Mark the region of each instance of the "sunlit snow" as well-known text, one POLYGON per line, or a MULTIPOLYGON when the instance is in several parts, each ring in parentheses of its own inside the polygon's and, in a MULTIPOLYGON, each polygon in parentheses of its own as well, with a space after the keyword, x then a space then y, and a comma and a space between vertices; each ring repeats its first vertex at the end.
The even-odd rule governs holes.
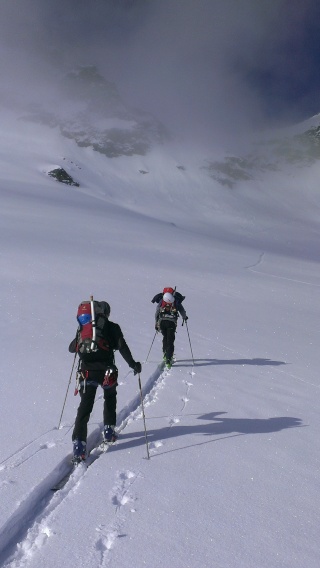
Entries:
MULTIPOLYGON (((319 290, 319 166, 272 174, 229 190, 213 182, 201 167, 207 157, 171 144, 145 155, 110 159, 61 136, 58 131, 7 116, 1 116, 0 139, 1 245, 1 292, 0 565, 10 568, 115 567, 130 568, 317 568, 319 564, 319 426, 319 290), (150 460, 147 455, 138 380, 118 353, 118 443, 87 467, 79 466, 64 488, 55 493, 50 490, 68 470, 72 447, 71 434, 79 397, 74 397, 74 374, 69 382, 73 359, 67 349, 76 332, 76 306, 91 295, 111 304, 111 320, 119 323, 135 359, 145 362, 155 333, 153 296, 165 286, 175 286, 186 297, 184 305, 189 317, 188 327, 178 324, 175 351, 177 361, 169 373, 161 365, 161 337, 157 334, 141 376, 150 460), (51 163, 64 168, 81 186, 77 188, 63 185, 46 175, 51 163), (58 425, 66 393, 67 397, 60 429, 58 425)), ((102 391, 98 393, 89 426, 88 446, 91 451, 100 441, 102 422, 102 391)))

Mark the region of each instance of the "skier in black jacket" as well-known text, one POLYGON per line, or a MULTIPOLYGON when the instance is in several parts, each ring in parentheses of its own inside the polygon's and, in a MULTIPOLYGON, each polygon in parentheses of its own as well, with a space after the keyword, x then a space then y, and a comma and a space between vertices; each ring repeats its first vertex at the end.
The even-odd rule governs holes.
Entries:
POLYGON ((161 331, 163 338, 163 354, 164 360, 168 368, 172 367, 173 359, 175 335, 176 331, 178 316, 181 315, 184 322, 188 320, 188 317, 182 303, 184 296, 183 296, 171 288, 164 288, 163 293, 157 294, 152 301, 153 303, 157 302, 157 306, 155 314, 155 327, 156 331, 161 331))
MULTIPOLYGON (((69 352, 73 353, 78 352, 80 361, 78 373, 79 373, 79 389, 81 400, 78 409, 72 436, 73 443, 74 463, 79 462, 85 459, 86 455, 87 425, 93 408, 96 392, 99 385, 104 389, 104 409, 103 413, 104 425, 104 431, 103 436, 105 442, 110 443, 114 442, 117 438, 115 431, 116 419, 117 391, 117 381, 118 371, 115 365, 114 351, 118 350, 124 359, 136 374, 141 372, 141 363, 134 360, 119 325, 106 319, 102 333, 109 347, 108 349, 100 350, 95 353, 88 356, 81 354, 78 350, 78 334, 70 344, 69 348, 69 352)), ((109 311, 110 316, 110 308, 108 305, 109 311)))

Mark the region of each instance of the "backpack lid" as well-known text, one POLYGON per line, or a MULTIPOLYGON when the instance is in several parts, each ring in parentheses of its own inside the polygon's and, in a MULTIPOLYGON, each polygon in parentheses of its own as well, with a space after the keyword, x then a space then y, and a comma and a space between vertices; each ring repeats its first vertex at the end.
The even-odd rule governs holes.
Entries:
MULTIPOLYGON (((95 315, 100 315, 100 314, 107 318, 109 318, 110 314, 110 305, 105 301, 100 301, 94 300, 93 302, 93 306, 95 315)), ((92 315, 91 301, 82 301, 78 307, 77 316, 77 320, 81 315, 85 314, 89 314, 92 315)))
POLYGON ((77 319, 78 323, 82 326, 87 324, 91 322, 92 320, 91 307, 90 302, 83 302, 78 306, 77 315, 77 319))
POLYGON ((163 295, 167 293, 172 294, 173 296, 174 292, 174 289, 171 287, 165 287, 163 290, 163 295))

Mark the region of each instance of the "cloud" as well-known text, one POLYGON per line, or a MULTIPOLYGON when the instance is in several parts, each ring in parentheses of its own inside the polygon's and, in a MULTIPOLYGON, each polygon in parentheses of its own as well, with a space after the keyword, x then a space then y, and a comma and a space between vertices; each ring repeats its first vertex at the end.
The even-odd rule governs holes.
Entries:
POLYGON ((182 135, 190 135, 211 138, 241 139, 248 131, 262 127, 271 122, 299 118, 316 112, 318 85, 316 77, 320 53, 317 42, 320 10, 317 0, 274 0, 270 3, 253 0, 107 0, 71 0, 67 2, 59 0, 3 0, 0 7, 1 62, 0 69, 3 78, 1 91, 23 93, 26 98, 49 96, 57 77, 79 65, 96 65, 104 76, 117 84, 122 96, 128 103, 152 112, 182 135))

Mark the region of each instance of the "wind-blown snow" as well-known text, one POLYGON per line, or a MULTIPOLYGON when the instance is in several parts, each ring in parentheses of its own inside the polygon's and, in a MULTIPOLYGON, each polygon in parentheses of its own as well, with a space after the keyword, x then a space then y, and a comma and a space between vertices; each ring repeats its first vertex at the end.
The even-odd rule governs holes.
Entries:
MULTIPOLYGON (((170 146, 141 157, 109 159, 60 136, 58 131, 5 116, 1 117, 0 145, 1 235, 1 346, 0 565, 12 568, 58 568, 66 566, 140 568, 319 568, 319 389, 318 354, 319 332, 319 165, 290 175, 272 174, 262 182, 241 184, 232 191, 215 184, 201 168, 203 158, 170 146), (73 396, 74 375, 68 388, 73 359, 67 348, 76 331, 76 305, 91 294, 111 303, 111 319, 120 324, 135 359, 145 361, 154 336, 154 307, 150 299, 165 286, 175 286, 185 297, 189 328, 178 326, 175 350, 177 361, 169 373, 161 367, 161 337, 157 335, 141 374, 150 460, 147 455, 138 381, 119 354, 118 422, 119 442, 104 455, 99 455, 87 470, 81 465, 60 492, 50 490, 69 469, 72 429, 79 398, 73 396), (46 175, 51 163, 64 167, 81 186, 77 188, 60 184, 46 175), (60 430, 58 425, 66 393, 67 397, 60 430)), ((102 390, 98 395, 89 426, 89 450, 98 445, 102 424, 102 390)))

